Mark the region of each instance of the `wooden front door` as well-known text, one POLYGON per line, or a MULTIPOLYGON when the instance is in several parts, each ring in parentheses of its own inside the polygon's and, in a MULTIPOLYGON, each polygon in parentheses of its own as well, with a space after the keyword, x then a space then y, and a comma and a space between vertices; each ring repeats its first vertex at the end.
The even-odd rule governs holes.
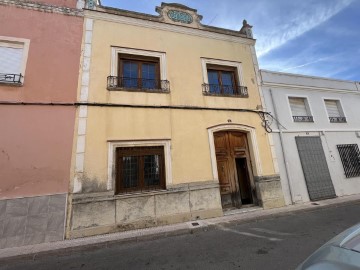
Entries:
POLYGON ((223 208, 238 208, 245 204, 250 204, 254 202, 253 193, 254 189, 252 183, 252 177, 250 165, 250 159, 246 134, 244 133, 232 131, 223 131, 214 133, 214 138, 220 189, 222 204, 223 208))

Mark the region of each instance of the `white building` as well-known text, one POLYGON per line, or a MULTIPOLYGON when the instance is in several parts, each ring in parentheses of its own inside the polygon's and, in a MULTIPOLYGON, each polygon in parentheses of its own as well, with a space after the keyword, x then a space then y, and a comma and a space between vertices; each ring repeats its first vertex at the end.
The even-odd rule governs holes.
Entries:
POLYGON ((354 82, 276 72, 261 70, 262 88, 266 106, 265 110, 271 113, 275 118, 271 124, 278 163, 284 195, 287 204, 319 200, 323 199, 360 193, 360 154, 359 150, 360 138, 360 82, 354 82))

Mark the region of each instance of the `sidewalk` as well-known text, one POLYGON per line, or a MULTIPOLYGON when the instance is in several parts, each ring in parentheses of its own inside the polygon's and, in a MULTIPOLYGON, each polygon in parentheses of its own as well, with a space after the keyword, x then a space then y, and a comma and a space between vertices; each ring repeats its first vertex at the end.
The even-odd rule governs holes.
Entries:
POLYGON ((282 216, 298 212, 319 210, 331 207, 337 207, 349 204, 360 203, 360 195, 353 195, 316 202, 312 202, 301 204, 287 206, 280 208, 265 210, 259 207, 246 208, 228 212, 222 217, 215 218, 157 227, 116 233, 91 237, 54 242, 13 248, 0 249, 0 260, 9 259, 14 259, 18 257, 33 258, 43 255, 56 253, 57 254, 79 250, 84 248, 105 247, 110 244, 114 243, 139 241, 143 241, 165 237, 192 233, 199 231, 206 231, 211 229, 215 229, 219 226, 229 226, 235 224, 265 219, 270 219, 278 216, 282 216))

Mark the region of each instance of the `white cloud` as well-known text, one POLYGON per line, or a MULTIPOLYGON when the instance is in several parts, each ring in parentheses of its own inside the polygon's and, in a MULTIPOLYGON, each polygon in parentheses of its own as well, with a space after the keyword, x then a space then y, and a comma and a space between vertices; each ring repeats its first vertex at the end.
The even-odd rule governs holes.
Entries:
MULTIPOLYGON (((321 5, 314 6, 310 5, 301 9, 299 7, 299 12, 291 20, 287 19, 283 19, 285 23, 278 26, 273 30, 272 30, 267 33, 261 33, 257 35, 258 41, 257 46, 257 52, 259 57, 263 56, 272 50, 276 48, 314 28, 324 22, 328 20, 332 17, 351 4, 354 0, 340 0, 335 2, 325 2, 321 5)), ((289 14, 290 17, 295 14, 289 14)), ((274 25, 271 26, 274 28, 274 25)))
POLYGON ((290 67, 284 68, 280 70, 282 72, 294 69, 296 69, 311 65, 328 59, 331 58, 335 57, 333 54, 332 56, 324 57, 318 59, 313 61, 308 62, 298 65, 290 67))

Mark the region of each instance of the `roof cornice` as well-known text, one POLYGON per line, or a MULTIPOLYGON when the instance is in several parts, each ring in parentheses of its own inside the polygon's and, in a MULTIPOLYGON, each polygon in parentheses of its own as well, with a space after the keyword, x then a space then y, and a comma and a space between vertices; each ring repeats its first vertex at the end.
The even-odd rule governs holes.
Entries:
POLYGON ((236 31, 219 28, 216 27, 206 26, 202 29, 194 28, 178 25, 171 24, 159 21, 159 17, 157 16, 134 12, 109 8, 104 9, 97 7, 97 10, 84 9, 84 16, 87 18, 112 22, 160 30, 190 35, 203 37, 249 45, 255 45, 256 40, 254 39, 248 38, 236 31), (115 10, 117 12, 111 12, 111 10, 115 10))

